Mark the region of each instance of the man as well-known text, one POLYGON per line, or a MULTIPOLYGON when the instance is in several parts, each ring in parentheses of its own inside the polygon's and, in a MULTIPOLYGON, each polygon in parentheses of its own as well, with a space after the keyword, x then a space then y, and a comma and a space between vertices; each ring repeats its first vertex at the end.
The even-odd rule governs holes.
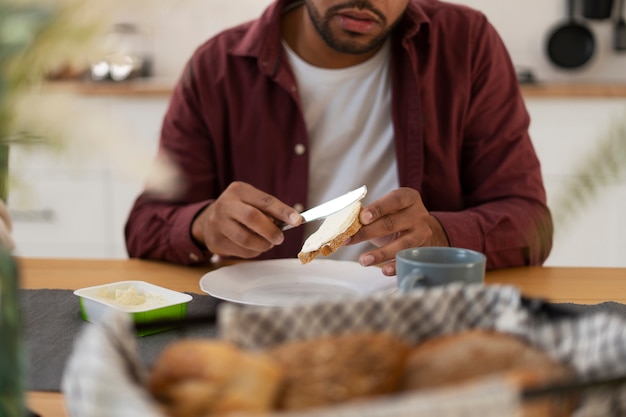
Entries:
POLYGON ((277 0, 256 20, 221 33, 197 49, 176 88, 163 124, 160 149, 180 167, 184 186, 178 199, 160 199, 147 191, 137 198, 125 230, 129 255, 189 264, 207 261, 212 255, 261 259, 296 256, 304 240, 318 225, 305 225, 282 233, 276 223, 300 224, 300 211, 364 184, 370 189, 360 219, 364 226, 336 255, 356 259, 364 266, 383 264, 384 275, 395 275, 394 255, 403 248, 421 246, 452 246, 470 248, 486 254, 489 268, 542 264, 550 252, 553 226, 541 177, 540 166, 528 134, 529 120, 509 57, 497 33, 482 14, 469 8, 433 0, 277 0))

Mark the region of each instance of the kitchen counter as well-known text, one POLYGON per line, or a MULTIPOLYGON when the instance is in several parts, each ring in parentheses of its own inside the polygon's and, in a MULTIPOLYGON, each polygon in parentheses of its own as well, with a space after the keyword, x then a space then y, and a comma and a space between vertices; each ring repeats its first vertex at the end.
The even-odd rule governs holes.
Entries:
POLYGON ((135 97, 167 97, 171 94, 177 79, 163 78, 153 78, 139 79, 120 82, 63 81, 55 81, 44 84, 42 91, 55 93, 59 92, 66 93, 71 93, 89 96, 118 96, 122 97, 126 96, 135 97))
MULTIPOLYGON (((153 79, 137 79, 118 83, 110 82, 64 81, 50 82, 44 86, 44 91, 59 92, 67 92, 85 95, 114 96, 148 97, 153 96, 170 96, 176 80, 167 78, 155 78, 153 79)), ((576 83, 536 83, 534 84, 522 84, 521 89, 524 97, 565 98, 569 97, 576 98, 626 98, 626 84, 610 83, 594 83, 590 84, 576 83)))
POLYGON ((582 84, 539 83, 535 84, 522 84, 521 89, 524 97, 569 98, 626 98, 626 84, 597 83, 591 84, 582 84))

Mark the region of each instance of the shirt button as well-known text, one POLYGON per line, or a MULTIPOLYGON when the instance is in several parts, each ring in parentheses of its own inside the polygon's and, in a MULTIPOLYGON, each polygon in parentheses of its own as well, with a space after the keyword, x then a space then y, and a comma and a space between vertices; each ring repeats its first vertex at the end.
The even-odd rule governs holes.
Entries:
POLYGON ((189 253, 189 258, 194 262, 200 261, 199 260, 199 256, 194 253, 189 253))
POLYGON ((294 85, 292 85, 291 88, 291 92, 295 93, 297 91, 297 87, 294 85))
POLYGON ((297 144, 294 149, 295 154, 298 155, 302 155, 306 152, 306 148, 304 144, 297 144))
POLYGON ((301 212, 304 210, 304 206, 302 204, 298 203, 293 206, 293 207, 296 211, 301 212))

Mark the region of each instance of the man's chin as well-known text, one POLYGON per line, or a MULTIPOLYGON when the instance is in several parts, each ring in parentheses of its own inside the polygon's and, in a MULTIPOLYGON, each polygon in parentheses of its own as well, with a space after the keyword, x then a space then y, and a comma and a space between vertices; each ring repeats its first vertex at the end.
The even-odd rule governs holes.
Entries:
POLYGON ((347 54, 358 55, 366 54, 378 48, 384 42, 380 38, 374 35, 365 35, 358 33, 343 31, 339 31, 339 34, 336 33, 331 39, 326 39, 326 43, 333 49, 339 52, 347 54))

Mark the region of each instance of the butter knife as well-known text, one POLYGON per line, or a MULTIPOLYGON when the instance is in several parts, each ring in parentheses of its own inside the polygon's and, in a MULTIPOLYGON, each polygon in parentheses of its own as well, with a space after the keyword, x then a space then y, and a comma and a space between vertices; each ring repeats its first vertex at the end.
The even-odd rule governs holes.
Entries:
MULTIPOLYGON (((301 225, 312 221, 323 219, 341 210, 362 199, 367 193, 367 187, 364 185, 347 193, 305 211, 300 214, 304 219, 301 225)), ((279 226, 283 231, 288 230, 295 227, 282 222, 279 226)))

